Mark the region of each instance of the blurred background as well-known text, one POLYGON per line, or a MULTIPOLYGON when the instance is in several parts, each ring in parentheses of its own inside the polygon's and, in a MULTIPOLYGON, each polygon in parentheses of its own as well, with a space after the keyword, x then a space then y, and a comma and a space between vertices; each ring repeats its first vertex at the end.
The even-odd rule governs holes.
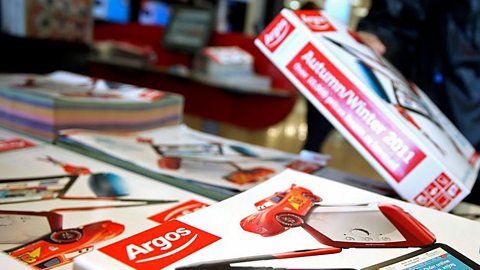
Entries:
MULTIPOLYGON (((370 0, 323 0, 311 1, 289 0, 186 0, 182 1, 124 0, 66 0, 58 1, 36 0, 17 1, 1 0, 0 20, 2 32, 0 38, 0 72, 33 73, 49 73, 58 69, 182 94, 185 98, 185 109, 184 122, 193 128, 225 137, 295 153, 300 151, 307 135, 306 112, 306 102, 270 63, 261 57, 252 44, 255 36, 264 29, 282 8, 299 9, 308 2, 312 2, 345 23, 354 30, 359 19, 366 15, 370 4, 370 0), (190 72, 195 52, 174 50, 175 46, 166 46, 163 41, 175 13, 179 8, 188 9, 198 15, 205 14, 208 37, 204 46, 221 44, 241 47, 253 54, 257 71, 272 81, 273 94, 238 92, 235 86, 225 87, 198 81, 181 75, 190 72), (263 114, 269 114, 272 119, 259 121, 263 114), (99 57, 106 49, 111 54, 106 58, 99 57), (116 43, 105 46, 105 42, 114 40, 116 43), (134 46, 126 49, 125 43, 134 46)), ((380 179, 377 174, 337 132, 331 132, 321 152, 331 155, 330 166, 361 176, 380 179)))

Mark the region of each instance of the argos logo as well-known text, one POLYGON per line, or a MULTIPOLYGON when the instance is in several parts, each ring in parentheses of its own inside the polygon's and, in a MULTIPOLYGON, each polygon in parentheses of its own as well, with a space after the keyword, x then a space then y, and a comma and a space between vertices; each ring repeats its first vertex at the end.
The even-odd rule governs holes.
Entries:
POLYGON ((102 252, 136 269, 160 269, 173 263, 221 239, 221 238, 184 223, 177 220, 174 220, 153 228, 99 249, 102 252))
POLYGON ((479 156, 477 152, 475 150, 472 155, 469 159, 469 163, 471 166, 475 166, 475 165, 477 162, 479 158, 479 156))
POLYGON ((271 47, 277 46, 287 35, 288 32, 290 28, 287 20, 285 19, 281 19, 279 23, 269 32, 265 35, 264 41, 266 46, 271 47))
MULTIPOLYGON (((130 244, 126 246, 126 250, 129 260, 133 261, 137 259, 137 255, 143 254, 146 255, 150 253, 150 252, 154 252, 157 248, 161 250, 167 250, 171 249, 173 245, 172 242, 178 241, 184 236, 191 235, 191 231, 184 228, 179 228, 174 232, 168 232, 164 235, 152 239, 139 245, 134 244, 130 244)), ((194 235, 186 244, 166 254, 158 255, 160 256, 151 257, 136 261, 138 263, 155 260, 161 258, 163 258, 170 254, 172 254, 186 247, 194 241, 198 235, 194 235)))
POLYGON ((280 15, 273 20, 273 21, 265 30, 259 38, 266 47, 272 52, 274 52, 286 38, 294 29, 294 27, 287 19, 280 15))
POLYGON ((297 18, 298 17, 308 26, 311 31, 316 32, 324 32, 335 31, 335 29, 329 21, 318 11, 298 11, 300 12, 296 12, 297 18))
POLYGON ((141 91, 139 95, 139 98, 149 100, 147 101, 153 102, 159 99, 160 99, 166 95, 166 93, 162 91, 157 90, 145 89, 141 91))
POLYGON ((35 144, 21 138, 14 138, 12 139, 0 140, 0 152, 4 152, 14 150, 26 148, 35 146, 35 144))

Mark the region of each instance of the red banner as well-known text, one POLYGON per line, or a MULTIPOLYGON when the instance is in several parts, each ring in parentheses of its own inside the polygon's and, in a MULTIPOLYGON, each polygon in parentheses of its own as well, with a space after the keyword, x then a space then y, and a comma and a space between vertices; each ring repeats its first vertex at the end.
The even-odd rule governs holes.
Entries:
POLYGON ((30 147, 35 146, 35 144, 21 138, 12 138, 14 139, 0 140, 0 153, 3 152, 20 149, 30 147))
POLYGON ((102 252, 129 266, 139 270, 161 269, 201 249, 217 241, 221 238, 211 234, 177 220, 174 220, 132 236, 105 247, 98 249, 102 252))
POLYGON ((313 10, 307 10, 303 11, 296 11, 295 14, 299 19, 303 21, 308 28, 313 32, 332 32, 336 31, 336 30, 330 22, 322 15, 321 11, 313 10))
POLYGON ((272 53, 277 49, 290 34, 295 28, 288 20, 283 17, 284 16, 279 15, 274 19, 262 33, 258 38, 272 53))
POLYGON ((425 154, 393 123, 369 100, 361 90, 355 85, 314 46, 309 42, 293 59, 286 67, 305 87, 326 110, 346 129, 397 182, 401 182, 408 173, 412 170, 425 158, 425 154))

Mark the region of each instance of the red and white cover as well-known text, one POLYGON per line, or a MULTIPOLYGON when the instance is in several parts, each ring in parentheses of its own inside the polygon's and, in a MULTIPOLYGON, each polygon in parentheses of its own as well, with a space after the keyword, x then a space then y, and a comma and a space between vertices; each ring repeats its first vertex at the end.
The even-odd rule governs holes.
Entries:
POLYGON ((216 63, 220 65, 228 66, 231 65, 238 65, 245 64, 252 65, 254 60, 252 55, 246 51, 237 46, 218 46, 214 47, 207 47, 203 49, 203 54, 210 59, 216 63))
POLYGON ((430 244, 436 239, 454 247, 469 258, 479 262, 478 245, 476 239, 462 237, 466 233, 474 235, 480 233, 480 228, 477 223, 466 219, 401 201, 392 199, 322 178, 290 170, 286 170, 265 182, 235 196, 193 213, 109 245, 77 259, 74 265, 79 269, 172 269, 188 265, 253 257, 273 260, 263 260, 243 262, 240 266, 275 267, 294 269, 299 268, 316 268, 320 265, 324 268, 353 268, 358 269, 411 252, 411 247, 430 244), (325 244, 319 233, 333 240, 329 244, 339 243, 351 248, 341 250, 325 244), (304 217, 304 222, 320 232, 312 232, 304 225, 295 223, 295 215, 304 217), (309 250, 318 256, 300 257, 298 251, 309 250), (406 240, 410 242, 394 248, 384 248, 406 240), (293 256, 287 259, 274 259, 284 257, 278 254, 293 256), (366 237, 367 229, 372 239, 366 237), (323 222, 333 226, 322 226, 323 222), (456 231, 450 228, 463 228, 456 231))
POLYGON ((212 46, 210 47, 206 47, 197 54, 193 62, 193 68, 195 77, 201 80, 206 80, 219 83, 219 84, 237 81, 237 86, 239 81, 250 81, 255 79, 260 76, 255 76, 254 65, 254 58, 250 53, 237 46, 212 46))
POLYGON ((446 211, 450 210, 468 194, 474 183, 480 163, 478 156, 473 147, 422 91, 412 83, 406 80, 392 65, 359 42, 357 36, 343 25, 321 11, 292 11, 284 9, 256 40, 256 44, 261 50, 301 92, 370 163, 403 198, 420 205, 446 211))
MULTIPOLYGON (((190 213, 214 203, 214 201, 119 168, 52 145, 42 144, 35 147, 26 148, 21 151, 8 151, 0 154, 0 249, 9 252, 25 262, 51 269, 72 269, 71 260, 80 258, 83 254, 190 213), (36 241, 41 236, 50 237, 48 241, 36 241), (70 240, 62 239, 63 235, 70 235, 70 240)), ((0 266, 5 264, 0 258, 0 266)))

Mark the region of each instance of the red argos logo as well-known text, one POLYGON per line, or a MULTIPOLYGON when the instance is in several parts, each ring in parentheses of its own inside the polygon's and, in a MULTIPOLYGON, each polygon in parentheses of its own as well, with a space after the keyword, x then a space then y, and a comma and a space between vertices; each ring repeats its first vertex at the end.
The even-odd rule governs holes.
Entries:
POLYGON ((21 138, 14 138, 12 139, 0 140, 0 152, 4 152, 14 150, 21 149, 29 147, 35 146, 35 144, 21 138))
POLYGON ((475 166, 476 162, 478 161, 479 157, 478 153, 475 151, 472 155, 469 160, 469 164, 472 166, 475 166))
POLYGON ((169 265, 221 239, 221 238, 184 223, 177 220, 174 220, 153 228, 99 249, 102 252, 124 263, 129 266, 139 270, 148 269, 160 269, 169 265))
POLYGON ((145 99, 151 102, 157 101, 158 100, 162 98, 166 95, 166 93, 158 90, 144 89, 139 95, 140 98, 145 99))
POLYGON ((324 32, 335 31, 335 29, 332 25, 326 18, 322 16, 321 12, 317 11, 300 11, 295 13, 309 28, 311 31, 316 32, 324 32))
POLYGON ((185 202, 167 210, 154 215, 150 217, 149 218, 149 219, 159 223, 161 224, 178 218, 185 215, 196 211, 206 207, 209 205, 195 200, 191 200, 186 202, 185 202))
POLYGON ((273 20, 273 21, 265 30, 259 38, 268 49, 272 52, 274 52, 286 38, 294 29, 294 27, 287 19, 280 15, 273 20))

